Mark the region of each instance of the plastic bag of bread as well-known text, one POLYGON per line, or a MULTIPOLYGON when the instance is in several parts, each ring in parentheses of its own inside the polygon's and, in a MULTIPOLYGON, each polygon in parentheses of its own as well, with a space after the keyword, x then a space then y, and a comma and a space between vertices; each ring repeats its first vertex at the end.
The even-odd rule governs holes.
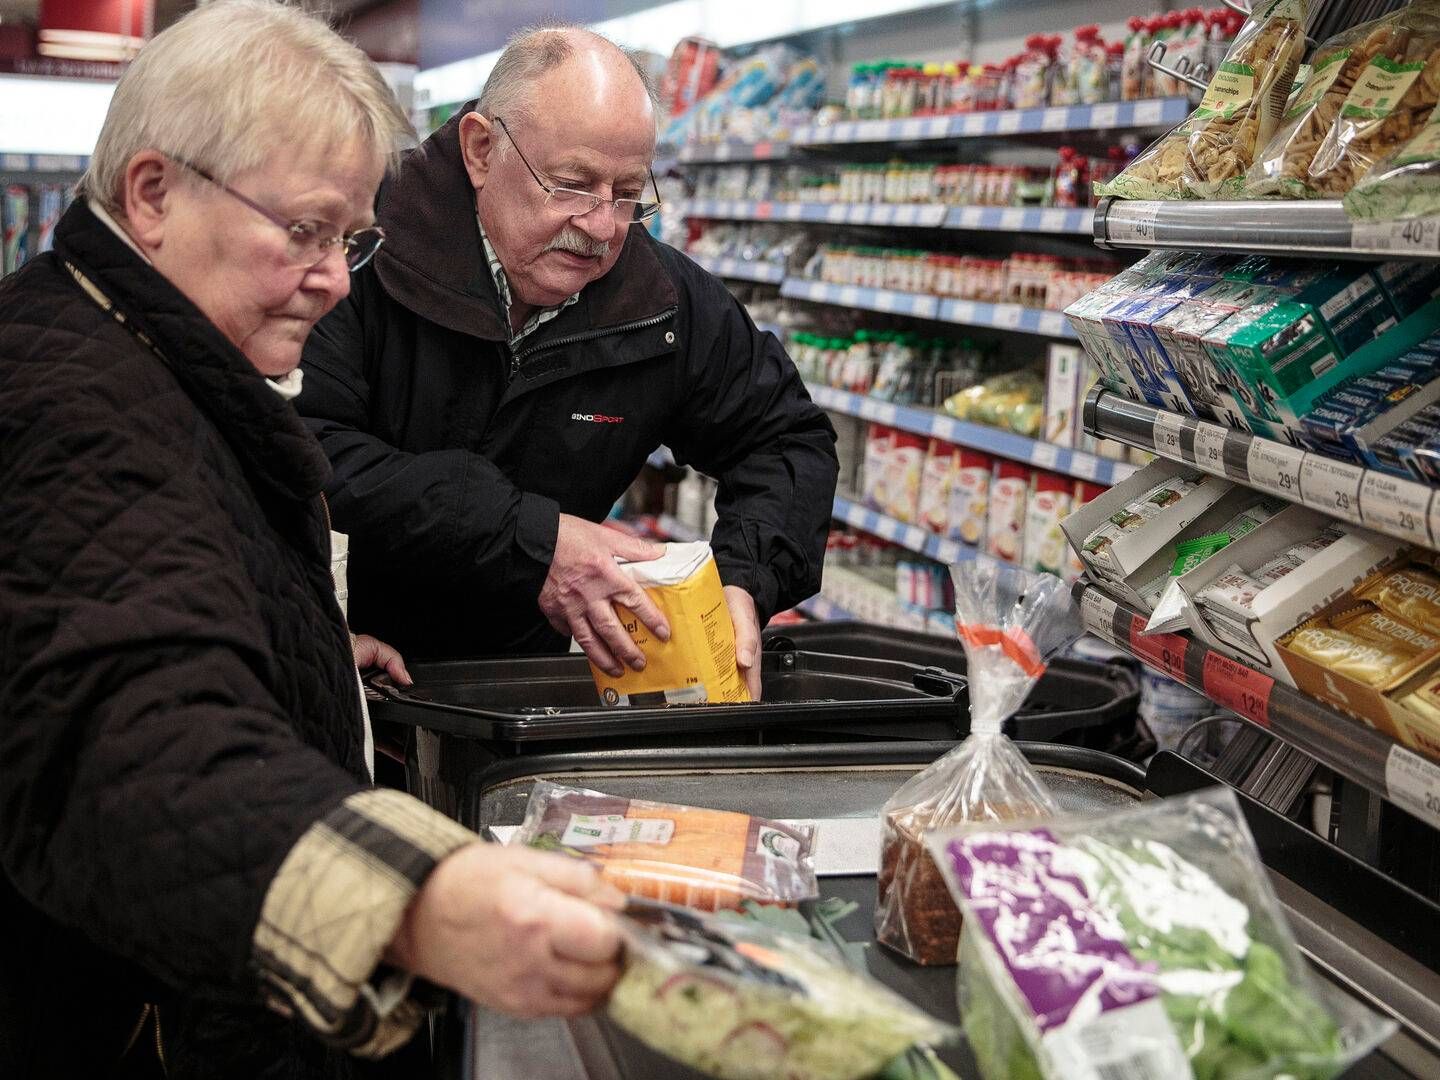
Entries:
POLYGON ((1181 183, 1187 193, 1202 198, 1238 197, 1244 186, 1244 179, 1258 152, 1267 145, 1281 121, 1305 49, 1306 0, 1268 0, 1258 3, 1211 80, 1201 104, 1192 114, 1181 183))
MULTIPOLYGON (((1424 128, 1440 98, 1440 0, 1419 0, 1391 18, 1360 28, 1363 32, 1336 83, 1350 82, 1342 98, 1335 92, 1335 116, 1298 177, 1304 189, 1295 193, 1321 197, 1340 197, 1352 189, 1381 159, 1412 140, 1424 128), (1364 65, 1355 63, 1357 55, 1364 58, 1364 65)), ((1296 161, 1307 152, 1297 147, 1296 161)))
POLYGON ((1049 792, 1002 729, 1003 722, 1018 709, 1046 666, 1045 659, 1080 635, 1081 625, 1067 586, 1057 576, 1027 572, 984 556, 951 568, 956 592, 956 627, 966 654, 972 731, 959 746, 907 781, 887 802, 882 811, 882 845, 875 922, 876 939, 922 965, 955 964, 960 932, 960 915, 939 868, 925 848, 924 837, 930 828, 961 824, 1051 817, 1058 809, 1049 792))
POLYGON ((1303 49, 1306 0, 1262 0, 1234 40, 1223 63, 1212 78, 1202 103, 1182 124, 1147 147, 1116 179, 1096 187, 1097 194, 1130 199, 1163 200, 1197 197, 1221 197, 1238 193, 1256 152, 1277 128, 1298 69, 1303 49))
POLYGON ((1304 198, 1316 195, 1310 181, 1310 168, 1320 146, 1339 119, 1344 104, 1373 57, 1380 53, 1390 36, 1397 16, 1393 15, 1346 30, 1321 45, 1312 57, 1310 77, 1288 106, 1281 125, 1248 172, 1244 194, 1249 198, 1277 197, 1304 198))

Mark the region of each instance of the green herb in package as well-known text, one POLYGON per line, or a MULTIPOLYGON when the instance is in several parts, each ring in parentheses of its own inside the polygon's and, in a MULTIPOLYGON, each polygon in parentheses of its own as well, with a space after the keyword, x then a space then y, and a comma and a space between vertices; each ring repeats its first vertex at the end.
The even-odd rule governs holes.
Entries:
POLYGON ((1237 195, 1258 149, 1266 144, 1278 125, 1302 58, 1307 0, 1261 0, 1255 8, 1211 80, 1200 106, 1176 129, 1155 142, 1110 183, 1096 186, 1098 194, 1133 199, 1223 198, 1237 195))
POLYGON ((1395 1025, 1312 978, 1289 933, 1233 791, 1219 788, 1106 814, 1029 825, 933 831, 926 840, 964 914, 958 989, 965 1030, 985 1080, 1077 1080, 1099 1076, 1143 1080, 1267 1080, 1328 1080, 1391 1034, 1395 1025))

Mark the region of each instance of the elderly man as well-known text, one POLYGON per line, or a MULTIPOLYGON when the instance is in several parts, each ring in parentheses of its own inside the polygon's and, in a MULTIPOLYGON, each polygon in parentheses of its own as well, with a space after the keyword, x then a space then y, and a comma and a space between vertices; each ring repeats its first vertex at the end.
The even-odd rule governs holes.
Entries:
POLYGON ((643 230, 659 199, 650 170, 656 129, 648 86, 628 57, 607 40, 581 29, 543 29, 518 36, 501 55, 480 98, 412 153, 377 208, 391 239, 305 346, 305 387, 298 404, 336 469, 329 491, 337 528, 352 534, 351 599, 355 619, 408 654, 431 657, 559 650, 571 635, 598 665, 614 674, 645 661, 615 616, 613 602, 624 603, 664 639, 670 628, 614 561, 655 558, 660 549, 598 525, 659 443, 719 480, 718 521, 712 541, 736 631, 738 663, 757 696, 759 629, 770 616, 816 591, 837 471, 833 431, 775 338, 758 330, 721 283, 643 230))

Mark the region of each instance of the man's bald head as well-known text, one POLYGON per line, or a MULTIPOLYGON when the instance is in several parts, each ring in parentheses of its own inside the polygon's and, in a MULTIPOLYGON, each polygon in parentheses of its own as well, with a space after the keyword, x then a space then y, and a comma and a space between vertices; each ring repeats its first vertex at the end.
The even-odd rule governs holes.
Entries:
POLYGON ((635 56, 599 34, 577 26, 551 25, 524 30, 512 37, 493 68, 477 102, 476 111, 488 118, 503 116, 509 122, 532 119, 538 109, 565 111, 584 106, 611 111, 611 115, 655 114, 657 97, 655 86, 635 56))

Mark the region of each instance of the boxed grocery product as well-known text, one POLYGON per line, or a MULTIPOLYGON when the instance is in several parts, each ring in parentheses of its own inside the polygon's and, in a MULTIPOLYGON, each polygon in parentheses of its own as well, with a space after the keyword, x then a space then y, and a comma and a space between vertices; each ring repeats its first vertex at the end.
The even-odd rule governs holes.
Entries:
POLYGON ((1188 602, 1187 617, 1195 635, 1215 648, 1290 685, 1295 684, 1275 642, 1396 557, 1405 545, 1400 541, 1335 521, 1322 513, 1290 505, 1256 529, 1227 546, 1220 558, 1207 560, 1178 580, 1188 602))
POLYGON ((1206 476, 1192 467, 1159 458, 1063 520, 1061 526, 1072 548, 1079 553, 1089 571, 1100 579, 1121 584, 1234 486, 1226 481, 1206 476))
POLYGON ((1023 561, 1026 569, 1063 576, 1070 550, 1059 522, 1070 513, 1074 491, 1074 483, 1069 478, 1046 472, 1037 472, 1027 508, 1023 552, 1023 561))
POLYGON ((980 545, 984 539, 988 520, 989 495, 995 462, 988 454, 966 448, 959 448, 950 494, 950 501, 947 517, 947 535, 970 545, 980 545))
POLYGON ((948 530, 952 487, 959 464, 958 448, 948 443, 932 438, 926 457, 920 492, 919 523, 926 529, 938 535, 945 535, 948 530))
POLYGON ((1107 388, 1138 401, 1146 400, 1132 373, 1124 350, 1103 323, 1103 316, 1118 305, 1127 305, 1143 297, 1159 295, 1166 287, 1167 278, 1181 269, 1196 265, 1197 257, 1187 252, 1154 252, 1071 305, 1064 312, 1107 388))
POLYGON ((1113 306, 1104 313, 1101 320, 1130 369, 1133 383, 1138 386, 1145 400, 1154 405, 1174 411, 1194 412, 1183 383, 1152 326, 1182 303, 1200 297, 1216 283, 1213 279, 1193 277, 1173 277, 1165 279, 1158 294, 1138 298, 1127 304, 1113 306))
POLYGON ((872 509, 883 510, 890 503, 887 484, 890 454, 893 447, 896 432, 892 429, 878 424, 872 424, 867 431, 861 475, 860 491, 863 502, 872 509))
POLYGON ((1440 369, 1435 368, 1433 356, 1411 352, 1396 363, 1380 369, 1362 380, 1348 380, 1327 393, 1300 423, 1308 444, 1323 453, 1370 467, 1408 476, 1405 468, 1386 453, 1374 450, 1377 442, 1440 400, 1440 369))
MULTIPOLYGON (((1075 485, 1072 501, 1072 512, 1083 507, 1104 495, 1108 488, 1102 485, 1079 480, 1075 485)), ((1065 563, 1060 576, 1069 583, 1078 580, 1085 574, 1085 565, 1076 549, 1069 544, 1067 536, 1065 563)), ((1060 531, 1064 535, 1063 525, 1060 531)))
POLYGON ((886 465, 885 500, 882 511, 904 522, 914 523, 918 520, 921 483, 929 440, 923 436, 897 430, 894 434, 886 465))
POLYGON ((1440 294, 1440 267, 1433 263, 1419 260, 1399 260, 1379 264, 1374 267, 1374 272, 1397 315, 1404 319, 1440 294))
POLYGON ((1081 416, 1088 372, 1082 349, 1078 346, 1055 343, 1048 346, 1043 440, 1062 447, 1075 447, 1082 427, 1081 416))
POLYGON ((591 664, 592 675, 603 703, 612 706, 650 704, 745 702, 751 699, 737 668, 733 627, 718 571, 709 542, 699 541, 687 544, 669 543, 660 559, 619 564, 622 570, 642 587, 670 624, 670 640, 658 641, 636 614, 622 605, 615 605, 620 621, 647 660, 643 672, 627 668, 617 679, 591 664))
POLYGON ((1028 501, 1031 482, 1031 471, 1027 466, 1001 459, 996 462, 990 485, 985 547, 987 553, 999 559, 1017 564, 1022 560, 1028 501))
POLYGON ((1251 305, 1277 296, 1273 288, 1249 282, 1222 280, 1197 297, 1177 305, 1153 324, 1152 329, 1182 387, 1184 402, 1177 411, 1186 411, 1198 416, 1219 420, 1238 428, 1247 427, 1231 390, 1217 374, 1213 363, 1203 345, 1204 338, 1237 312, 1251 305))

